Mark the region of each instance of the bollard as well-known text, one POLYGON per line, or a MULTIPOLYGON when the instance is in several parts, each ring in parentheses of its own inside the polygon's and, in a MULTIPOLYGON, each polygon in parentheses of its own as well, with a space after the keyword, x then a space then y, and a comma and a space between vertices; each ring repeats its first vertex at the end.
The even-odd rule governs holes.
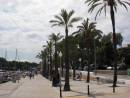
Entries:
POLYGON ((90 95, 89 87, 89 83, 88 86, 88 95, 90 95))

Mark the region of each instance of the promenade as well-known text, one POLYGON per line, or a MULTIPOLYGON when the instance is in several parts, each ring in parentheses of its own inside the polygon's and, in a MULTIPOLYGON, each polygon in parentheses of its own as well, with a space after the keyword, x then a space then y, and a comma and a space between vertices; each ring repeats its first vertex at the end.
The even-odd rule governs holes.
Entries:
MULTIPOLYGON (((29 77, 23 78, 18 82, 15 83, 9 82, 2 84, 0 84, 0 98, 60 98, 59 95, 59 87, 52 87, 51 82, 40 75, 36 76, 30 80, 29 77)), ((70 81, 71 91, 67 92, 63 91, 63 98, 130 98, 130 85, 128 84, 118 84, 119 87, 116 88, 116 93, 113 93, 112 90, 111 83, 107 84, 108 83, 97 83, 97 81, 91 81, 89 85, 90 85, 90 96, 87 95, 87 86, 88 84, 83 79, 80 81, 73 81, 71 78, 70 81)), ((62 88, 63 90, 64 80, 64 79, 62 79, 62 88)))

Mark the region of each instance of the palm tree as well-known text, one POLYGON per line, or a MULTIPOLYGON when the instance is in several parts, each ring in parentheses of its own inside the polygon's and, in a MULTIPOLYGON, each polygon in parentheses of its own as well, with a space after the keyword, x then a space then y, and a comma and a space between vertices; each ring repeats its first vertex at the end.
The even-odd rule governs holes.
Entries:
MULTIPOLYGON (((78 31, 79 33, 82 32, 83 33, 84 39, 85 41, 87 41, 87 38, 89 38, 89 41, 94 39, 94 37, 98 36, 98 39, 100 39, 102 37, 102 31, 97 29, 96 29, 96 22, 89 22, 89 19, 88 18, 86 20, 83 21, 82 25, 77 27, 78 28, 80 29, 78 31)), ((86 42, 87 43, 87 42, 86 42)))
MULTIPOLYGON (((122 46, 123 38, 121 33, 116 33, 116 45, 120 46, 121 47, 122 46)), ((111 42, 112 36, 112 32, 108 33, 108 34, 103 36, 102 38, 102 42, 105 43, 111 42)))
POLYGON ((117 52, 116 37, 115 22, 115 12, 117 12, 117 6, 119 5, 123 6, 126 10, 128 10, 127 7, 128 4, 130 7, 130 2, 125 0, 126 1, 122 0, 86 0, 85 4, 86 3, 88 3, 88 6, 92 6, 89 8, 89 12, 93 12, 94 9, 100 6, 100 7, 97 12, 95 18, 95 20, 97 16, 100 15, 103 10, 105 11, 105 15, 106 15, 107 5, 110 9, 110 13, 112 25, 113 31, 113 41, 114 55, 114 69, 113 84, 113 92, 115 92, 115 89, 117 81, 117 52))
POLYGON ((48 68, 49 66, 48 70, 49 68, 49 72, 50 80, 52 80, 52 53, 53 43, 50 39, 50 41, 47 41, 48 51, 49 55, 48 53, 49 57, 49 63, 50 61, 48 68))
POLYGON ((56 82, 54 81, 55 82, 53 86, 55 86, 59 83, 58 74, 58 70, 57 57, 57 43, 62 37, 59 32, 58 34, 52 33, 49 37, 51 41, 54 41, 55 51, 54 55, 55 55, 54 59, 55 57, 55 63, 54 61, 55 65, 55 72, 56 82))
POLYGON ((69 12, 68 12, 64 9, 62 9, 60 14, 58 15, 53 16, 55 17, 55 19, 50 21, 50 23, 54 24, 51 26, 64 26, 65 30, 65 64, 66 68, 65 83, 64 90, 66 91, 70 91, 69 78, 69 57, 68 42, 68 29, 69 27, 73 27, 73 23, 74 23, 80 20, 82 18, 77 17, 73 17, 72 19, 72 17, 74 13, 74 11, 73 10, 69 12))
MULTIPOLYGON (((91 82, 90 81, 90 69, 89 71, 90 67, 89 65, 90 65, 91 50, 92 48, 93 43, 92 45, 92 43, 93 39, 94 41, 95 39, 94 40, 95 36, 99 36, 97 37, 100 38, 102 37, 101 33, 102 35, 102 31, 96 29, 96 24, 97 23, 93 22, 90 23, 88 18, 85 20, 84 20, 81 26, 78 26, 79 29, 78 32, 74 32, 77 33, 84 33, 82 34, 83 36, 84 44, 83 48, 89 49, 88 50, 88 54, 87 52, 88 56, 88 70, 87 79, 87 83, 91 82)), ((89 84, 88 86, 88 96, 89 94, 89 84)))
POLYGON ((35 57, 41 59, 42 61, 41 70, 43 75, 46 76, 47 68, 46 62, 47 56, 46 48, 43 50, 39 53, 37 53, 39 54, 35 57))

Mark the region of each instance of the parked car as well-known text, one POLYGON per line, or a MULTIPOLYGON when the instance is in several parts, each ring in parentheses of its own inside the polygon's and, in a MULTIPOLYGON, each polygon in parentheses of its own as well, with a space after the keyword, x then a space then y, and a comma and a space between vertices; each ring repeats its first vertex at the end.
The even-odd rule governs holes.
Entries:
POLYGON ((0 74, 0 83, 7 82, 8 80, 8 73, 6 71, 2 71, 1 69, 0 74))
POLYGON ((127 70, 127 67, 125 63, 121 63, 116 65, 118 66, 117 69, 120 70, 127 70))
MULTIPOLYGON (((89 69, 91 71, 93 71, 95 69, 95 65, 94 64, 90 64, 89 69)), ((83 70, 85 71, 88 70, 88 66, 84 66, 83 70)), ((96 67, 97 69, 97 66, 96 67)))

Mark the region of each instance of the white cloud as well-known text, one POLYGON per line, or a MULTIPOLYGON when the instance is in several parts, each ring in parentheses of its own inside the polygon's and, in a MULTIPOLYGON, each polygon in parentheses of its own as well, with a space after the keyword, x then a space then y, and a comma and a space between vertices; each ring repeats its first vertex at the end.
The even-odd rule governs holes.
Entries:
MULTIPOLYGON (((73 9, 75 10, 75 16, 80 16, 85 18, 89 17, 93 22, 95 13, 91 14, 88 14, 88 9, 87 5, 84 4, 84 0, 35 0, 0 0, 0 47, 4 49, 13 50, 17 48, 24 54, 31 53, 33 54, 33 58, 31 54, 31 59, 30 59, 26 56, 27 57, 23 59, 33 60, 35 60, 35 56, 37 52, 41 49, 43 44, 46 42, 48 35, 52 33, 53 32, 61 32, 63 35, 64 33, 63 29, 57 28, 51 28, 51 26, 49 22, 53 17, 54 15, 59 14, 60 10, 63 8, 70 10, 73 9)), ((118 13, 116 15, 116 27, 117 32, 123 32, 124 39, 124 43, 130 43, 130 40, 128 40, 130 36, 129 31, 130 33, 130 18, 129 20, 130 15, 130 11, 128 12, 123 11, 125 10, 119 9, 118 13)), ((106 33, 112 31, 110 18, 109 17, 109 11, 106 19, 104 15, 98 17, 97 23, 97 27, 102 30, 106 33)), ((74 31, 76 28, 70 30, 70 32, 74 31)), ((76 27, 76 25, 79 25, 79 23, 73 26, 76 27)))

